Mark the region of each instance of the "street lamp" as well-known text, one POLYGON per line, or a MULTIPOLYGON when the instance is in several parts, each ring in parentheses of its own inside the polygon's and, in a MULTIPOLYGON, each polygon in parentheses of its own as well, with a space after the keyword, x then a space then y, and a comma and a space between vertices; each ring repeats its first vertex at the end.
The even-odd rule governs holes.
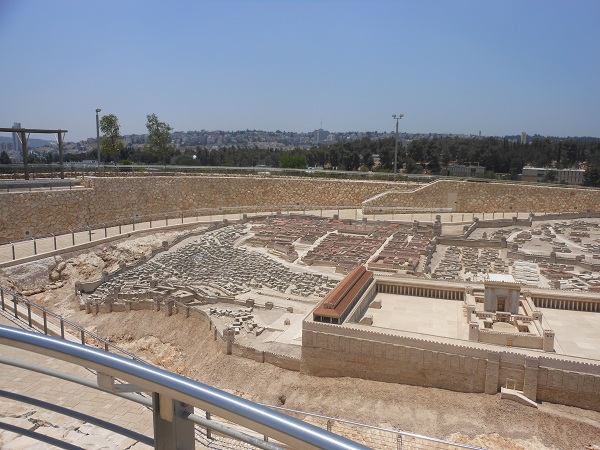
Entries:
POLYGON ((100 145, 99 124, 99 114, 101 111, 100 107, 95 110, 96 112, 96 120, 97 140, 97 157, 98 171, 100 167, 100 145))
POLYGON ((398 126, 399 120, 403 118, 404 114, 395 115, 395 113, 392 117, 396 120, 396 133, 395 148, 394 169, 394 181, 396 181, 397 169, 397 163, 398 143, 398 136, 399 138, 398 131, 398 126))

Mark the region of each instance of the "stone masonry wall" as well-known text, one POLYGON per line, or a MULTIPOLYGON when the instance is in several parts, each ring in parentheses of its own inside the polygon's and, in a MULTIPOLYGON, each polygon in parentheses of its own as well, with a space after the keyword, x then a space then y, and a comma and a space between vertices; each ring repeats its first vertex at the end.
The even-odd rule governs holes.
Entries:
POLYGON ((373 207, 375 211, 377 207, 428 208, 449 208, 456 212, 472 213, 495 212, 541 212, 598 211, 600 204, 600 190, 596 189, 572 188, 503 183, 485 183, 445 180, 441 180, 406 192, 390 192, 365 202, 365 207, 373 207))
POLYGON ((562 357, 540 356, 536 353, 526 354, 514 350, 508 351, 488 350, 480 346, 464 346, 364 331, 351 328, 307 321, 303 322, 302 371, 312 375, 334 377, 347 376, 380 381, 441 388, 456 391, 495 394, 504 386, 508 385, 522 391, 529 398, 535 401, 546 401, 600 411, 600 365, 562 357))
POLYGON ((321 376, 347 376, 386 382, 408 384, 420 386, 435 387, 464 392, 484 392, 487 366, 485 359, 430 350, 416 347, 412 347, 318 332, 303 330, 303 345, 302 354, 304 371, 312 375, 321 376))
POLYGON ((140 216, 198 209, 239 206, 256 206, 265 210, 285 205, 308 206, 359 206, 364 200, 387 191, 397 185, 389 182, 265 177, 182 176, 172 177, 87 178, 83 181, 85 189, 0 193, 0 242, 53 233, 131 218, 136 215, 140 216))
POLYGON ((364 204, 366 213, 377 213, 377 207, 422 208, 448 208, 458 212, 473 213, 511 211, 519 212, 596 211, 600 209, 600 190, 497 183, 481 183, 446 180, 440 180, 421 187, 401 183, 369 181, 239 176, 184 176, 171 177, 87 178, 83 181, 85 189, 0 193, 0 242, 65 231, 98 224, 130 219, 131 217, 208 208, 248 206, 271 210, 279 206, 354 206, 364 204))

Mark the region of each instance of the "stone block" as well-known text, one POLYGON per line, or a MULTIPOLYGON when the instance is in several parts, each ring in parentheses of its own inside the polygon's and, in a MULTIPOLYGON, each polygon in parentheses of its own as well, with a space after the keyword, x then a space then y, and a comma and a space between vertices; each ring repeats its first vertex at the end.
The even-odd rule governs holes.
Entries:
POLYGON ((558 389, 562 388, 563 384, 563 372, 559 370, 548 369, 548 382, 547 386, 550 388, 554 389, 558 389))

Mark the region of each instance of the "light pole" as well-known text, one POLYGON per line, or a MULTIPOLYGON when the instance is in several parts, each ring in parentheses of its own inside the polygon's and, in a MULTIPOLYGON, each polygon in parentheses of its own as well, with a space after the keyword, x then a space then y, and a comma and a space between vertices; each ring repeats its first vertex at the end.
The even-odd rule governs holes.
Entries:
POLYGON ((399 120, 403 118, 404 114, 395 115, 395 113, 392 117, 396 120, 396 134, 395 147, 394 168, 394 181, 396 181, 397 169, 397 164, 398 144, 398 136, 399 138, 398 132, 398 128, 399 120))
POLYGON ((97 140, 97 159, 98 171, 100 167, 100 145, 99 124, 99 114, 101 111, 100 107, 95 110, 96 112, 96 120, 97 140))

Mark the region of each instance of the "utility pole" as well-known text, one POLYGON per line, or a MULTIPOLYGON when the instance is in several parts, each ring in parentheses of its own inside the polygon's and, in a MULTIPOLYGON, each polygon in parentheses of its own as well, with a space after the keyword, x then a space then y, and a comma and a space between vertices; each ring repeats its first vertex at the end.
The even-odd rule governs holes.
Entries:
POLYGON ((97 107, 96 112, 96 120, 97 140, 97 158, 98 172, 100 169, 100 161, 101 163, 100 154, 100 145, 99 124, 99 114, 101 111, 101 109, 97 107))
POLYGON ((395 147, 394 168, 394 181, 396 181, 397 171, 397 164, 398 144, 399 136, 398 132, 399 120, 403 118, 404 114, 395 115, 395 113, 392 117, 396 120, 396 132, 395 147))

